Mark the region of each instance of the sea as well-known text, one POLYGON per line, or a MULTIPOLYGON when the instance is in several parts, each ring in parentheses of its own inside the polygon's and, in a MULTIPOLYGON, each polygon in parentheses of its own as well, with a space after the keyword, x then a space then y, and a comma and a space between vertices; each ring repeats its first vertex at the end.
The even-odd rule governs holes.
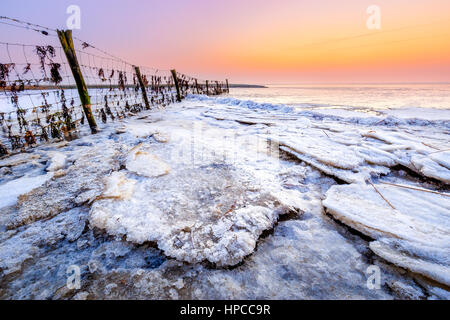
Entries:
POLYGON ((450 83, 428 83, 424 84, 318 84, 310 85, 300 84, 278 85, 268 85, 264 88, 230 88, 230 96, 238 100, 264 104, 283 105, 291 107, 297 110, 308 110, 316 112, 341 116, 381 116, 386 115, 401 118, 414 118, 430 120, 450 120, 450 83))

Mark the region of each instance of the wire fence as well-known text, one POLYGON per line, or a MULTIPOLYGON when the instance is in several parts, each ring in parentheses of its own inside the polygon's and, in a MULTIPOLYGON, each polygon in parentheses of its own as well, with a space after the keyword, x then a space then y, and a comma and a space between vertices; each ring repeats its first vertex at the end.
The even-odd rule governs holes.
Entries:
MULTIPOLYGON (((23 151, 40 143, 44 142, 64 139, 69 140, 78 136, 81 131, 89 129, 87 125, 86 105, 80 95, 72 69, 74 65, 68 59, 56 30, 7 17, 0 16, 0 28, 11 28, 34 33, 33 37, 34 43, 19 43, 14 40, 21 36, 14 32, 2 31, 2 38, 12 39, 0 39, 0 157, 13 151, 23 151)), ((134 65, 73 36, 73 48, 78 61, 78 67, 84 79, 90 101, 90 108, 97 124, 102 124, 132 116, 146 109, 163 108, 170 104, 181 100, 189 94, 217 95, 228 92, 228 81, 201 80, 172 70, 162 70, 134 65)))

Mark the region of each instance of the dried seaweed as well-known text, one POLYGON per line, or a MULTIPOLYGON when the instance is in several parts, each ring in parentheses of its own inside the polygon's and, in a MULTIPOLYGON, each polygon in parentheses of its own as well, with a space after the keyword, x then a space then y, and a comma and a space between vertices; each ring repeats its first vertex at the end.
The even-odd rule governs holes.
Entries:
POLYGON ((105 101, 105 110, 106 114, 107 114, 112 118, 110 119, 114 121, 115 118, 109 106, 107 96, 104 97, 105 101))
POLYGON ((14 150, 19 149, 23 147, 23 143, 21 141, 21 137, 19 136, 9 136, 12 150, 14 150))
POLYGON ((46 96, 48 96, 49 93, 47 92, 42 92, 41 94, 44 101, 43 102, 41 106, 42 111, 48 115, 48 113, 50 110, 50 106, 47 101, 46 96))
POLYGON ((102 82, 106 81, 107 79, 106 80, 103 68, 100 68, 98 72, 98 75, 102 82))
POLYGON ((36 144, 36 140, 32 132, 33 131, 26 131, 25 136, 25 140, 28 146, 36 144))
POLYGON ((26 63, 28 64, 24 67, 23 74, 24 75, 26 75, 31 69, 31 65, 30 63, 26 63))
POLYGON ((17 120, 19 127, 20 132, 24 131, 23 130, 27 131, 29 130, 28 123, 25 117, 27 110, 17 107, 16 113, 17 117, 17 120))
POLYGON ((49 141, 48 133, 47 132, 46 128, 45 128, 41 126, 41 130, 40 141, 49 141))
POLYGON ((123 72, 120 71, 119 74, 118 85, 120 90, 125 90, 125 85, 126 79, 123 72))
POLYGON ((6 64, 1 64, 0 62, 0 80, 2 80, 3 81, 8 79, 9 78, 9 74, 11 71, 15 66, 15 64, 14 63, 6 64))
POLYGON ((51 116, 50 125, 50 129, 51 137, 54 138, 62 138, 62 135, 59 127, 58 122, 55 121, 55 115, 53 115, 51 116))
POLYGON ((50 64, 51 81, 56 84, 59 84, 63 80, 60 74, 59 70, 61 67, 62 66, 58 63, 50 63, 49 66, 50 64))
POLYGON ((107 121, 107 116, 104 109, 102 109, 104 108, 100 109, 101 117, 103 123, 106 123, 107 121))
POLYGON ((66 132, 70 134, 71 130, 75 129, 76 126, 72 119, 72 116, 70 111, 66 104, 67 100, 66 102, 65 94, 64 90, 61 90, 61 95, 62 115, 64 119, 65 128, 64 128, 66 132))
POLYGON ((51 58, 54 58, 56 55, 54 47, 50 46, 36 46, 36 53, 38 56, 40 63, 42 73, 46 79, 47 77, 46 71, 45 69, 45 65, 46 59, 49 59, 51 63, 52 62, 51 58))

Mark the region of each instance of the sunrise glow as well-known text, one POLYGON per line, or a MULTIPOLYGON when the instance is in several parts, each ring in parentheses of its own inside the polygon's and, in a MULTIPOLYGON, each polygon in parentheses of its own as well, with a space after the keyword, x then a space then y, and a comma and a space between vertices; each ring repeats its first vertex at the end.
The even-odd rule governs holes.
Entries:
POLYGON ((240 82, 274 83, 343 82, 435 82, 450 81, 450 2, 445 0, 380 1, 298 1, 231 1, 221 2, 201 0, 164 2, 160 1, 128 1, 128 6, 122 1, 42 1, 38 3, 27 1, 2 1, 2 14, 25 17, 30 20, 55 27, 64 26, 67 15, 64 10, 71 3, 79 5, 82 11, 82 29, 76 32, 80 37, 138 64, 162 68, 176 68, 201 77, 228 77, 240 82), (369 6, 375 4, 381 8, 381 29, 369 30, 366 25, 369 15, 366 11, 369 6))

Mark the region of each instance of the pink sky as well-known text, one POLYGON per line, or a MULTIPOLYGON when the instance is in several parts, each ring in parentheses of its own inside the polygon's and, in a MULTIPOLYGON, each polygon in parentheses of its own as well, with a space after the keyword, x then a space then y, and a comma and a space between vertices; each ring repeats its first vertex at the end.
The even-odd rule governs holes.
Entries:
POLYGON ((44 0, 38 1, 16 0, 2 0, 2 14, 53 27, 64 27, 67 16, 66 9, 69 4, 78 4, 82 11, 82 29, 74 33, 80 37, 133 63, 166 69, 175 68, 182 72, 203 78, 229 78, 233 82, 270 83, 362 82, 411 82, 450 81, 450 1, 446 0, 358 0, 320 0, 212 1, 202 0, 152 1, 131 0, 127 1, 111 0, 80 1, 70 0, 44 0), (370 30, 366 27, 367 7, 374 4, 381 8, 381 30, 370 30))

